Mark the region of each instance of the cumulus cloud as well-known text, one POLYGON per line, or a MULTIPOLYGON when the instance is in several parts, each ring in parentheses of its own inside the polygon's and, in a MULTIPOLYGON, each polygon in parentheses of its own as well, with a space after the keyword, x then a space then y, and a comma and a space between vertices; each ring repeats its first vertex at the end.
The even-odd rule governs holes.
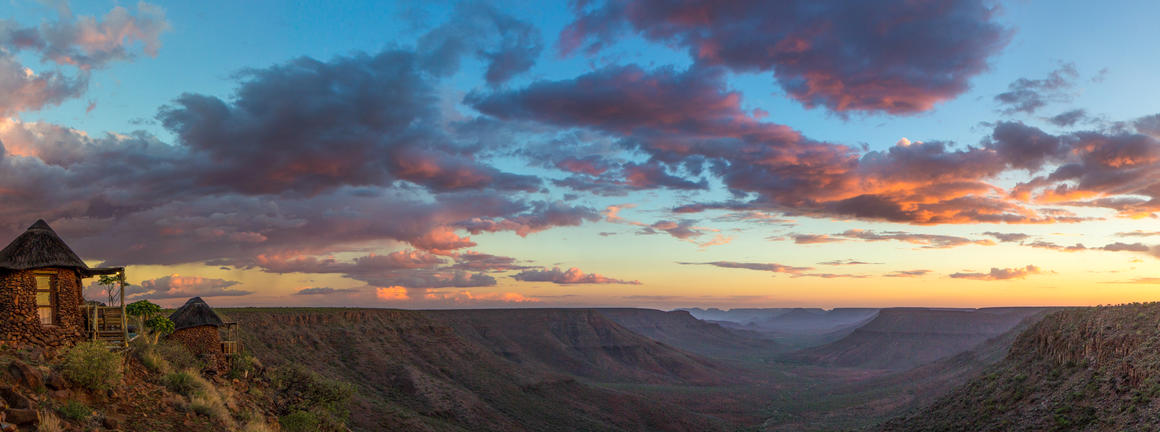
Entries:
POLYGON ((971 223, 1046 223, 1079 221, 1083 218, 1059 209, 1038 210, 990 181, 1013 168, 1033 170, 1073 157, 1068 141, 1018 123, 1001 123, 982 145, 955 149, 948 143, 936 141, 905 141, 887 149, 860 154, 857 148, 815 141, 786 126, 757 120, 741 108, 740 94, 726 89, 723 69, 695 66, 680 73, 668 67, 650 71, 632 65, 606 67, 569 80, 535 82, 525 89, 470 93, 465 101, 487 115, 502 121, 532 121, 559 127, 588 129, 619 138, 623 147, 648 154, 653 162, 692 174, 708 172, 716 176, 734 195, 754 197, 747 201, 688 204, 673 210, 682 214, 714 209, 737 211, 777 211, 790 215, 837 216, 920 224, 971 223))
POLYGON ((243 296, 253 294, 252 291, 233 289, 240 282, 213 278, 207 278, 196 276, 184 276, 176 274, 143 281, 138 285, 131 285, 126 288, 126 297, 133 300, 148 299, 168 299, 198 297, 243 296))
POLYGON ((981 280, 991 281, 996 280, 1022 279, 1028 276, 1042 273, 1041 269, 1033 265, 1029 265, 1022 268, 991 268, 990 272, 985 273, 962 272, 950 274, 950 278, 981 280))
POLYGON ((630 31, 650 40, 686 48, 696 64, 724 66, 738 72, 771 72, 786 93, 808 107, 823 106, 837 112, 874 111, 903 114, 927 111, 936 103, 966 92, 969 79, 987 69, 987 60, 1007 43, 1010 33, 994 21, 995 12, 979 0, 936 2, 889 1, 872 3, 795 1, 775 2, 749 1, 725 4, 710 1, 681 3, 646 0, 638 1, 612 0, 599 4, 576 2, 576 19, 561 32, 557 48, 566 55, 578 49, 593 54, 630 31))
MULTIPOLYGON (((1079 75, 1074 63, 1065 63, 1044 78, 1038 79, 1019 78, 1008 86, 1008 90, 995 96, 994 100, 1002 106, 1001 112, 1008 115, 1019 113, 1030 114, 1052 102, 1069 100, 1068 90, 1072 88, 1079 75)), ((1077 114, 1071 114, 1059 119, 1064 123, 1073 123, 1077 120, 1070 119, 1077 114)))
POLYGON ((417 48, 422 55, 421 61, 426 68, 440 74, 449 74, 458 70, 460 59, 468 55, 475 56, 487 63, 484 79, 491 85, 498 85, 531 68, 542 51, 543 45, 540 31, 530 23, 519 20, 503 13, 488 5, 480 3, 464 3, 459 5, 449 20, 420 38, 417 48))
POLYGON ((528 282, 549 282, 557 284, 623 284, 640 285, 642 282, 635 280, 624 280, 612 278, 593 273, 584 274, 579 268, 573 267, 563 272, 558 266, 551 269, 526 270, 511 276, 516 280, 528 282))
POLYGON ((169 29, 164 10, 157 6, 140 1, 135 15, 123 6, 116 6, 100 19, 90 16, 74 16, 67 6, 60 7, 58 19, 44 22, 37 26, 23 26, 12 20, 0 19, 0 93, 5 97, 0 102, 0 117, 8 116, 24 111, 38 110, 82 95, 87 89, 90 70, 102 68, 109 62, 133 58, 133 47, 139 44, 147 55, 156 56, 161 45, 160 35, 169 29), (19 62, 15 54, 22 51, 35 53, 46 63, 76 68, 78 72, 72 77, 60 69, 38 72, 19 62))
POLYGON ((212 162, 200 167, 199 183, 247 194, 261 194, 291 192, 312 195, 343 186, 376 186, 404 180, 438 192, 490 188, 509 190, 535 190, 539 184, 538 178, 505 173, 475 160, 471 151, 460 146, 438 126, 441 119, 435 105, 435 85, 412 52, 397 50, 371 56, 363 54, 336 58, 327 63, 306 57, 268 68, 243 71, 240 86, 233 101, 197 94, 184 94, 158 114, 158 119, 196 156, 212 162))
POLYGON ((16 192, 5 195, 1 232, 17 233, 33 219, 47 218, 83 256, 100 256, 110 264, 244 263, 259 255, 299 254, 317 256, 359 243, 400 241, 425 252, 451 255, 477 244, 463 233, 513 231, 523 236, 557 226, 573 226, 600 218, 596 211, 583 206, 532 200, 529 194, 540 191, 538 177, 506 173, 494 168, 476 145, 453 129, 445 128, 434 89, 435 82, 410 50, 394 49, 371 55, 357 53, 327 61, 303 58, 266 68, 243 71, 233 99, 187 93, 159 112, 160 123, 179 138, 173 145, 146 133, 94 135, 50 124, 0 118, 0 188, 16 192))

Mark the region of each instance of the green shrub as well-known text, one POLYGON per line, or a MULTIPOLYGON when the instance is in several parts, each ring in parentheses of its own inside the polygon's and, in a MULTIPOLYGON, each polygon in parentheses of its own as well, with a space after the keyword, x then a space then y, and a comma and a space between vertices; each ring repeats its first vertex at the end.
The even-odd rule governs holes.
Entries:
POLYGON ((80 421, 89 418, 92 413, 91 409, 83 403, 75 400, 70 400, 58 409, 59 413, 66 419, 74 421, 80 421))
POLYGON ((130 350, 146 368, 155 373, 171 373, 173 369, 167 360, 165 360, 157 346, 146 340, 146 338, 137 338, 130 342, 130 350))
POLYGON ((256 371, 258 367, 258 360, 248 353, 240 353, 229 357, 229 370, 226 375, 227 378, 236 379, 244 378, 253 375, 256 371))
POLYGON ((138 358, 145 367, 151 371, 157 373, 169 373, 172 369, 171 365, 155 350, 149 349, 139 353, 138 358))
POLYGON ((205 364, 186 348, 185 346, 175 342, 167 341, 158 344, 153 348, 157 354, 172 366, 173 370, 184 370, 189 369, 200 370, 204 368, 205 364))
POLYGON ((290 364, 276 368, 269 373, 273 392, 278 398, 277 404, 281 409, 284 417, 294 415, 292 422, 301 422, 308 418, 315 426, 312 430, 332 431, 345 429, 344 425, 349 416, 349 402, 354 392, 353 386, 345 382, 326 378, 298 364, 290 364))
POLYGON ((205 381, 198 376, 196 372, 188 371, 181 371, 167 374, 162 379, 163 384, 171 391, 187 396, 198 394, 203 394, 207 389, 205 381))
POLYGON ((296 411, 289 414, 282 416, 279 420, 283 430, 287 432, 312 432, 320 430, 320 420, 313 414, 306 411, 296 411))
POLYGON ((107 390, 113 388, 122 380, 122 358, 119 354, 109 351, 102 342, 93 341, 80 343, 66 351, 61 367, 63 374, 69 379, 80 386, 94 390, 107 390))

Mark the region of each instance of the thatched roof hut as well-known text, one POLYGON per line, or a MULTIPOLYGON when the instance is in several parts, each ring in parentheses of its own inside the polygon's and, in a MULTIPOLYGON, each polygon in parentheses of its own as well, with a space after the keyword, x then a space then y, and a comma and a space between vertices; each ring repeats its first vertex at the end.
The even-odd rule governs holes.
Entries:
POLYGON ((190 299, 182 306, 176 310, 171 314, 170 319, 174 324, 175 330, 179 330, 199 326, 210 326, 219 327, 224 325, 223 321, 203 299, 199 297, 195 297, 190 299))
POLYGON ((13 344, 29 343, 48 346, 57 346, 82 339, 89 331, 83 310, 82 279, 99 274, 115 274, 123 272, 123 268, 90 268, 52 229, 44 220, 39 220, 0 251, 0 343, 13 344))
POLYGON ((175 329, 167 338, 182 344, 194 354, 207 359, 207 368, 214 370, 224 370, 226 363, 226 354, 234 351, 229 352, 225 351, 227 345, 234 347, 232 339, 228 343, 224 343, 220 330, 224 327, 228 334, 230 329, 236 329, 236 323, 225 323, 217 314, 201 297, 195 297, 190 299, 182 306, 173 312, 170 317, 175 329))
POLYGON ((111 274, 116 272, 116 268, 104 269, 94 269, 87 266, 79 257, 55 232, 43 219, 37 221, 8 245, 0 251, 0 269, 15 270, 27 270, 41 268, 67 268, 74 269, 84 277, 89 277, 95 274, 111 274))

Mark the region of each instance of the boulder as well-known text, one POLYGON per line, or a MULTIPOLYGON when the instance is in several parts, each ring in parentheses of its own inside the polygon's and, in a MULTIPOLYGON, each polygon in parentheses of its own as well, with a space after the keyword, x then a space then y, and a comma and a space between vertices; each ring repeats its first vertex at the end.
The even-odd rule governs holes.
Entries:
POLYGON ((36 389, 41 387, 43 383, 43 377, 39 371, 25 363, 18 360, 13 360, 8 367, 8 373, 12 376, 15 383, 22 385, 30 389, 36 389))
POLYGON ((33 407, 32 401, 28 398, 18 393, 10 387, 0 387, 0 397, 5 401, 7 406, 20 409, 28 409, 33 407))
POLYGON ((32 409, 26 409, 10 408, 6 410, 6 420, 11 423, 22 426, 27 425, 38 425, 40 421, 39 411, 32 409))
POLYGON ((50 373, 44 377, 44 382, 45 386, 52 390, 64 390, 68 388, 69 384, 67 380, 63 378, 60 374, 56 373, 50 373))

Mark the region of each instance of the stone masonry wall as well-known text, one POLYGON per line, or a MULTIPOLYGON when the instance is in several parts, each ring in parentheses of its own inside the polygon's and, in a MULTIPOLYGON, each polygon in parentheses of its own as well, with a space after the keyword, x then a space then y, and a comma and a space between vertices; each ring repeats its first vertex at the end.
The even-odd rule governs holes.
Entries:
POLYGON ((216 326, 204 325, 178 330, 168 336, 169 340, 177 341, 186 347, 191 353, 207 360, 209 369, 224 370, 226 365, 225 355, 221 352, 221 340, 219 330, 216 326))
POLYGON ((84 328, 85 319, 81 307, 83 300, 81 280, 74 269, 43 269, 0 272, 0 343, 12 346, 20 346, 29 344, 52 348, 67 346, 84 339, 85 333, 84 328), (36 290, 35 273, 48 271, 56 273, 54 294, 56 307, 56 325, 47 326, 40 323, 36 305, 36 290))

